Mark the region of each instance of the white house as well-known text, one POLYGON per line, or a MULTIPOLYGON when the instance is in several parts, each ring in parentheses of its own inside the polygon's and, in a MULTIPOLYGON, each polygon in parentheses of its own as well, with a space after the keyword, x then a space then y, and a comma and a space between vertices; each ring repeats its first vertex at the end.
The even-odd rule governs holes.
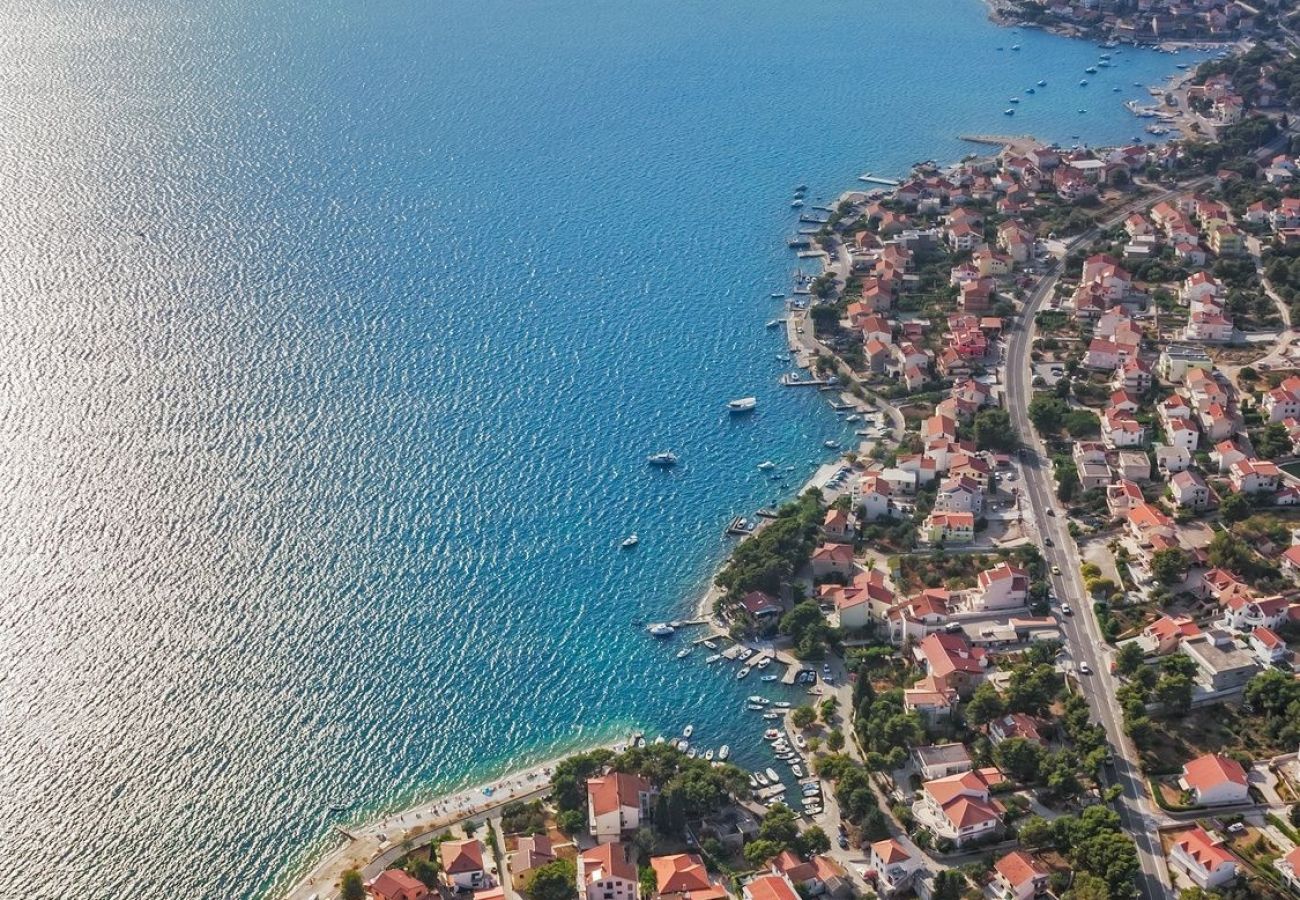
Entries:
POLYGON ((1169 856, 1170 862, 1185 873, 1197 886, 1207 890, 1223 886, 1236 878, 1237 872, 1235 857, 1212 839, 1201 826, 1195 826, 1181 834, 1174 843, 1169 856))
POLYGON ((617 841, 598 845, 579 854, 577 861, 577 882, 580 900, 639 900, 639 881, 633 846, 617 841))
POLYGON ((874 882, 878 892, 883 896, 888 897, 901 892, 910 886, 919 867, 919 861, 915 859, 894 839, 888 839, 871 843, 868 861, 869 873, 874 873, 874 882))
POLYGON ((1015 608, 1024 606, 1027 601, 1030 579, 1027 571, 1003 561, 991 568, 981 571, 978 576, 978 586, 974 593, 973 605, 985 611, 1015 608))
POLYGON ((653 788, 649 781, 638 776, 616 772, 588 780, 587 784, 589 833, 598 840, 607 841, 616 839, 624 833, 636 831, 642 823, 650 818, 654 796, 653 788))
POLYGON ((993 894, 996 900, 1029 900, 1044 891, 1048 883, 1049 873, 1030 856, 1022 850, 1015 850, 999 858, 994 865, 994 877, 990 885, 993 894))
POLYGON ((1227 805, 1247 802, 1249 798, 1247 775, 1242 765, 1232 758, 1217 754, 1207 754, 1185 763, 1181 779, 1182 786, 1191 793, 1194 803, 1201 805, 1227 805))
POLYGON ((483 846, 477 838, 441 842, 438 846, 444 881, 451 887, 457 890, 472 890, 488 886, 483 860, 483 846))

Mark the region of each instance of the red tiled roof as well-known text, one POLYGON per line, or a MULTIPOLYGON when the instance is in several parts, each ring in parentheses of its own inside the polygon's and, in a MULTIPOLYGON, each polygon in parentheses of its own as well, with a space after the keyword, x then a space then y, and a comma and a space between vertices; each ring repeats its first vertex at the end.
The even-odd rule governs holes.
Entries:
POLYGON ((1183 778, 1189 788, 1201 791, 1208 790, 1228 782, 1244 787, 1248 784, 1244 768, 1234 759, 1217 754, 1207 754, 1189 762, 1184 767, 1183 778))

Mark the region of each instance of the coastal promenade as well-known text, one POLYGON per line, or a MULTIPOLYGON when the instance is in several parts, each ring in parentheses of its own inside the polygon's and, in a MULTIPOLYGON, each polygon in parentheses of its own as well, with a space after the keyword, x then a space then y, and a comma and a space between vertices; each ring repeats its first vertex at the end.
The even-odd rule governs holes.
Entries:
POLYGON ((348 827, 335 826, 345 842, 324 856, 283 894, 284 900, 335 900, 339 895, 339 885, 343 872, 356 867, 367 882, 413 849, 429 844, 446 829, 468 822, 480 822, 492 818, 504 805, 518 801, 525 802, 540 798, 550 792, 550 776, 556 765, 569 756, 603 747, 618 752, 629 744, 626 739, 587 747, 576 747, 561 755, 523 770, 512 772, 493 781, 441 797, 361 825, 348 827))

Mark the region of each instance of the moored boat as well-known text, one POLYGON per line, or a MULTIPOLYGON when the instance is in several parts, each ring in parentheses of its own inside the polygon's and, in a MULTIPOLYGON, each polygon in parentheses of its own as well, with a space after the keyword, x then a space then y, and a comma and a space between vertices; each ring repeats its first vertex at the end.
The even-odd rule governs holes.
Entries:
POLYGON ((751 396, 728 401, 727 406, 729 411, 735 413, 748 412, 756 409, 757 401, 755 397, 751 396))
POLYGON ((675 631, 674 627, 666 623, 654 623, 646 627, 647 631, 652 635, 658 637, 664 637, 671 636, 675 631))
POLYGON ((670 467, 676 465, 678 461, 678 457, 672 451, 663 451, 652 454, 647 457, 647 461, 650 465, 660 467, 670 467))
POLYGON ((620 545, 622 549, 629 549, 636 546, 639 542, 639 538, 637 534, 633 533, 623 540, 620 545))

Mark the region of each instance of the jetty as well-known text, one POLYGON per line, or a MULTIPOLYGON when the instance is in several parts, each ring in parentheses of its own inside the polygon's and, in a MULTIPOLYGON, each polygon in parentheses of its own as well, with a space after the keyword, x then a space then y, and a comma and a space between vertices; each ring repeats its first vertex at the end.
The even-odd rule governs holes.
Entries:
POLYGON ((804 378, 792 373, 788 373, 782 376, 779 383, 783 386, 788 387, 822 387, 829 386, 833 383, 829 379, 804 378))
POLYGON ((900 180, 877 176, 869 172, 858 176, 858 180, 867 183, 879 184, 887 186, 896 187, 901 185, 900 180))
POLYGON ((751 534, 754 530, 754 526, 749 523, 745 517, 741 516, 736 516, 730 522, 725 530, 725 534, 729 536, 743 536, 751 534))

